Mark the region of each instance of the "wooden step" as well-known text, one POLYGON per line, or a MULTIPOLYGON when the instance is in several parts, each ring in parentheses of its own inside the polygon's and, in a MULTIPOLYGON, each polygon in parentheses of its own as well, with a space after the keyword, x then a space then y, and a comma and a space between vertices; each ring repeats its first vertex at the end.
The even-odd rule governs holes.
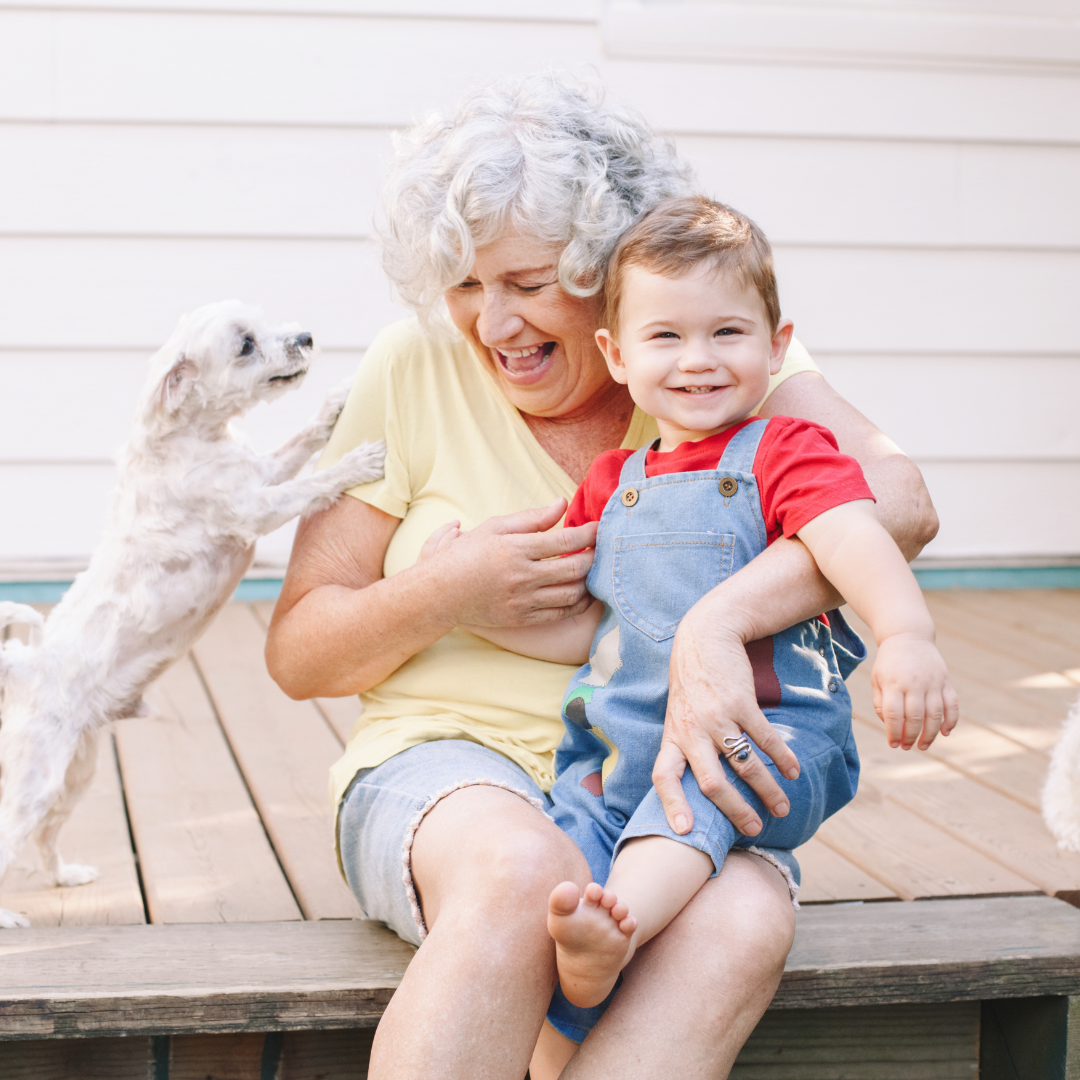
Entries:
MULTIPOLYGON (((385 928, 359 919, 315 922, 68 928, 48 927, 6 931, 0 939, 0 1040, 352 1028, 376 1024, 414 952, 385 928)), ((930 901, 838 904, 807 907, 799 913, 796 939, 772 1009, 798 1009, 1080 994, 1080 910, 1045 896, 930 901)))

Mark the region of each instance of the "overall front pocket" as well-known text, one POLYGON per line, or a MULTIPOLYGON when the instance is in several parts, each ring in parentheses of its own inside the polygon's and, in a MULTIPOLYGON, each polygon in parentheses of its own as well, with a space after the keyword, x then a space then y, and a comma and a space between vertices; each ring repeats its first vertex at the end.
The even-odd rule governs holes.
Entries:
POLYGON ((734 534, 700 532, 663 532, 616 538, 613 565, 613 590, 620 613, 629 622, 654 640, 661 641, 674 635, 680 622, 690 607, 731 573, 734 543, 734 534))

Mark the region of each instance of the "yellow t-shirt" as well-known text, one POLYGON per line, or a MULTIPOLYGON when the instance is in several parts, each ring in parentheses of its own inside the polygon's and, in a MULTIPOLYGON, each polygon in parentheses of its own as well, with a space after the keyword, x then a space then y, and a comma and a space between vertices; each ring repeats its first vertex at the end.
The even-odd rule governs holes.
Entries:
MULTIPOLYGON (((491 517, 547 505, 560 496, 571 499, 577 486, 541 447, 518 412, 504 396, 495 378, 461 336, 441 340, 424 336, 414 319, 389 326, 374 339, 360 366, 348 400, 318 466, 328 468, 362 440, 387 440, 385 478, 350 490, 348 494, 403 520, 390 541, 383 566, 386 578, 414 564, 424 541, 440 525, 457 518, 466 531, 491 517)), ((553 754, 563 732, 560 710, 562 697, 575 667, 522 657, 457 628, 411 658, 378 686, 359 696, 363 708, 343 755, 331 769, 331 794, 336 807, 355 774, 417 744, 438 739, 468 739, 494 749, 517 763, 546 792, 554 781, 553 754)), ((806 350, 793 339, 780 372, 770 382, 770 391, 794 373, 817 369, 806 350)), ((658 436, 655 420, 636 409, 621 447, 636 449, 658 436)))

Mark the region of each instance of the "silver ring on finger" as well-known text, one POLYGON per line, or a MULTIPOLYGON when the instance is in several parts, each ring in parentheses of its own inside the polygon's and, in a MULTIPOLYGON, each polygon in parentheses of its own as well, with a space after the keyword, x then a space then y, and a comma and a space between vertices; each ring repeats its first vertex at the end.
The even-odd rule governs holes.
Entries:
POLYGON ((727 737, 723 739, 724 750, 723 755, 730 761, 745 762, 749 759, 752 749, 750 741, 744 733, 737 737, 727 737))

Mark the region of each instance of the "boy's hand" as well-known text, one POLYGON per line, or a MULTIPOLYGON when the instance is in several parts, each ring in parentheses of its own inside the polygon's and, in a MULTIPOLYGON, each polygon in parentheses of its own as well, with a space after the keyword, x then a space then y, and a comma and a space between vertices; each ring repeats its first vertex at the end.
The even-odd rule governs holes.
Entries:
POLYGON ((874 708, 885 725, 889 746, 910 750, 916 743, 921 750, 927 749, 939 732, 947 736, 958 721, 958 698, 951 684, 945 663, 932 640, 912 634, 895 634, 881 641, 871 677, 874 708))
POLYGON ((416 563, 423 562, 446 548, 456 539, 462 535, 460 528, 460 521, 455 520, 447 523, 435 530, 423 544, 416 563))

